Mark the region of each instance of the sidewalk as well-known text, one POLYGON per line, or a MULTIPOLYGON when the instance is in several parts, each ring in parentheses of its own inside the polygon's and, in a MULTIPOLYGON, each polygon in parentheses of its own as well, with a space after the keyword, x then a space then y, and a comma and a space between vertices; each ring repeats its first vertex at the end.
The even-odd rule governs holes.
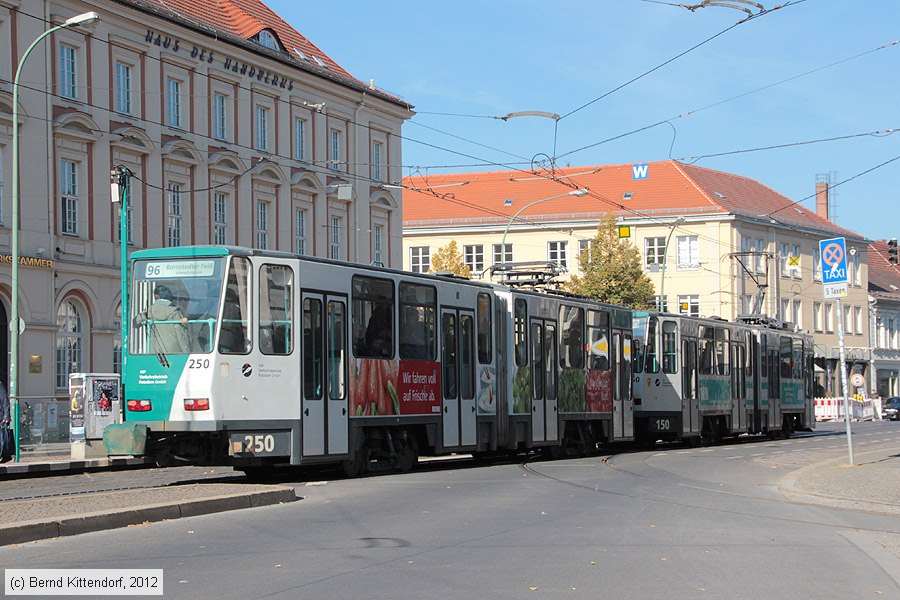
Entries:
POLYGON ((893 448, 855 454, 855 466, 850 466, 846 455, 838 459, 833 459, 798 469, 785 477, 780 486, 781 493, 788 499, 796 502, 900 516, 900 448, 893 448))
POLYGON ((152 466, 146 459, 130 457, 79 459, 71 459, 70 443, 54 443, 41 445, 34 449, 26 449, 20 450, 20 462, 11 461, 0 465, 0 480, 45 475, 61 475, 86 472, 99 470, 141 468, 152 466))

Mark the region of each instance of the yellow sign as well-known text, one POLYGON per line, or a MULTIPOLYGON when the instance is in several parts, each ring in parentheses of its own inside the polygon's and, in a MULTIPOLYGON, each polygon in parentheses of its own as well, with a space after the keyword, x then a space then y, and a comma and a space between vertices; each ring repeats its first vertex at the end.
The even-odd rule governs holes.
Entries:
POLYGON ((630 226, 618 226, 618 236, 620 239, 625 238, 631 238, 631 233, 630 226))
MULTIPOLYGON (((53 261, 49 259, 44 259, 33 257, 29 257, 19 256, 19 265, 23 266, 52 269, 53 267, 53 261)), ((12 256, 9 254, 0 254, 0 263, 12 264, 12 256)))
POLYGON ((789 266, 799 266, 800 264, 800 257, 798 256, 788 256, 789 266))

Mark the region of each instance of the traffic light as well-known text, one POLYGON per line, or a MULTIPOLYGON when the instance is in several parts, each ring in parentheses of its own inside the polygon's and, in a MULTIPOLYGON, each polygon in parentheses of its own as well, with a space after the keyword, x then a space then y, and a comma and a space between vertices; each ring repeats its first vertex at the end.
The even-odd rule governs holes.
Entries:
POLYGON ((897 238, 893 238, 888 241, 888 254, 889 262, 895 265, 900 264, 900 255, 898 255, 898 242, 897 238))

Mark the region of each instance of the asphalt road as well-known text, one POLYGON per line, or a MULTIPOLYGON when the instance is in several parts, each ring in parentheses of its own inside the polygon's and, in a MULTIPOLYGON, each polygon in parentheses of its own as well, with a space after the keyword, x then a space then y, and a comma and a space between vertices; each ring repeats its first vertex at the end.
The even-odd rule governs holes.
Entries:
MULTIPOLYGON (((454 598, 591 598, 632 599, 861 598, 900 599, 900 521, 896 517, 787 502, 777 488, 788 472, 843 451, 842 428, 832 425, 792 440, 731 444, 712 448, 652 450, 561 461, 507 462, 475 467, 438 466, 404 475, 386 475, 351 480, 305 479, 296 483, 300 502, 0 548, 0 564, 7 568, 164 568, 166 598, 454 598)), ((855 424, 854 445, 856 452, 900 447, 900 427, 889 423, 855 424)), ((228 472, 164 470, 109 474, 120 478, 99 478, 99 485, 130 485, 128 481, 231 477, 228 472)), ((31 493, 43 493, 50 479, 35 480, 31 493)), ((69 491, 86 483, 69 480, 69 491)))

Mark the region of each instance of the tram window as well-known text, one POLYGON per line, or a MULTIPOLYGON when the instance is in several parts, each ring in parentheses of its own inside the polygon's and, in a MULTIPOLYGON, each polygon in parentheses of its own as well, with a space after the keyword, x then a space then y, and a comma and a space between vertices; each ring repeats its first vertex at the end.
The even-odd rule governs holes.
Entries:
POLYGON ((803 341, 795 338, 793 341, 793 351, 792 364, 793 368, 792 377, 795 379, 802 379, 803 375, 802 373, 803 369, 803 341))
POLYGON ((456 329, 456 319, 454 314, 444 314, 442 317, 442 333, 441 337, 442 349, 442 377, 443 397, 446 399, 457 399, 457 352, 456 329))
POLYGON ((340 400, 344 398, 345 392, 346 330, 346 314, 345 303, 338 301, 329 301, 327 305, 328 372, 328 381, 329 399, 340 400))
POLYGON ((249 278, 250 266, 248 258, 235 257, 232 261, 227 279, 218 347, 221 354, 247 354, 252 346, 249 337, 249 315, 250 311, 249 290, 249 278))
POLYGON ((557 359, 556 361, 557 347, 556 328, 552 325, 545 325, 545 342, 546 362, 545 360, 546 374, 545 378, 546 386, 546 398, 549 400, 557 400, 557 373, 556 369, 557 359))
POLYGON ((791 378, 793 374, 792 340, 787 336, 781 338, 779 347, 780 351, 780 374, 781 378, 791 378))
POLYGON ((545 372, 542 327, 539 323, 533 323, 531 327, 532 366, 533 380, 532 388, 534 400, 539 400, 543 399, 545 390, 544 384, 545 380, 545 372))
POLYGON ((658 317, 652 317, 649 319, 644 351, 645 353, 645 365, 644 370, 648 373, 659 373, 658 348, 658 338, 657 334, 658 322, 658 317))
POLYGON ((303 302, 302 345, 304 381, 304 398, 309 399, 321 399, 323 391, 322 380, 323 342, 322 329, 323 325, 322 304, 321 300, 313 298, 305 298, 303 302))
POLYGON ((664 321, 662 325, 662 352, 663 372, 671 374, 677 373, 677 324, 673 321, 664 321))
POLYGON ((527 339, 527 305, 525 299, 516 299, 514 306, 514 320, 515 360, 516 366, 521 367, 526 366, 528 362, 527 339))
POLYGON ((459 353, 460 373, 459 377, 460 381, 460 399, 471 399, 475 397, 475 390, 474 373, 475 369, 474 358, 474 329, 473 318, 469 315, 460 315, 459 320, 459 328, 460 344, 459 353))
POLYGON ((693 340, 688 340, 684 339, 682 345, 682 350, 683 354, 682 359, 682 391, 684 399, 694 399, 696 394, 697 376, 696 368, 697 364, 697 342, 693 340))
POLYGON ((715 332, 716 371, 720 375, 727 375, 730 373, 729 366, 729 340, 730 334, 729 330, 720 327, 716 327, 715 332))
POLYGON ((478 351, 478 360, 480 364, 490 364, 492 361, 492 338, 491 315, 491 300, 489 294, 480 292, 477 296, 477 329, 478 351))
POLYGON ((699 363, 699 370, 700 374, 709 375, 716 373, 715 364, 714 341, 714 329, 710 327, 700 327, 699 352, 700 352, 699 363))
POLYGON ((622 343, 622 359, 620 363, 621 376, 619 380, 621 387, 621 398, 626 399, 631 397, 631 377, 632 339, 630 335, 626 334, 623 338, 622 343))
POLYGON ((609 370, 610 366, 609 357, 609 331, 608 327, 609 317, 609 313, 602 313, 598 311, 588 311, 588 331, 590 347, 588 368, 594 370, 609 370))
POLYGON ((352 282, 353 353, 357 357, 383 359, 388 359, 394 357, 394 328, 393 324, 394 302, 394 289, 392 281, 378 278, 354 276, 352 282))
POLYGON ((620 353, 621 343, 621 333, 612 333, 612 339, 611 353, 612 361, 612 390, 615 398, 618 398, 620 382, 620 367, 622 360, 620 353))
POLYGON ((753 338, 751 332, 745 332, 745 355, 746 359, 745 366, 745 376, 753 377, 752 357, 753 347, 753 338))
POLYGON ((406 282, 401 282, 399 286, 400 316, 400 328, 399 333, 400 339, 399 350, 401 359, 429 361, 434 361, 436 354, 436 291, 434 287, 406 282))
POLYGON ((278 265, 263 265, 260 271, 258 340, 260 351, 267 355, 286 355, 291 354, 293 347, 292 325, 293 321, 293 272, 290 267, 278 265))
POLYGON ((562 306, 560 310, 560 368, 584 369, 584 309, 580 307, 562 306))

